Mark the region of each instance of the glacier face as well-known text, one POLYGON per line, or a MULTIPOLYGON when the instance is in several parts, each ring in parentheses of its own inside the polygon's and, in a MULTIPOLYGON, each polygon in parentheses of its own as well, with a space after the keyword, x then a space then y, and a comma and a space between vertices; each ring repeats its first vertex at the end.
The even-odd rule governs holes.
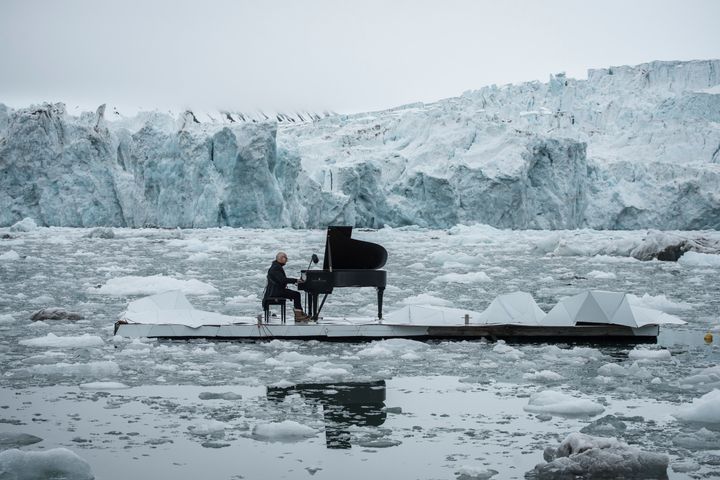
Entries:
POLYGON ((589 70, 587 81, 552 75, 549 81, 487 87, 430 104, 412 104, 384 111, 352 115, 314 116, 277 115, 272 121, 223 112, 219 115, 143 113, 131 118, 106 118, 104 109, 70 116, 61 103, 13 110, 0 104, 0 227, 30 216, 43 225, 199 227, 223 226, 282 227, 323 227, 331 222, 371 227, 413 225, 440 227, 477 222, 503 228, 698 229, 720 227, 720 60, 680 62, 654 62, 636 66, 589 70))

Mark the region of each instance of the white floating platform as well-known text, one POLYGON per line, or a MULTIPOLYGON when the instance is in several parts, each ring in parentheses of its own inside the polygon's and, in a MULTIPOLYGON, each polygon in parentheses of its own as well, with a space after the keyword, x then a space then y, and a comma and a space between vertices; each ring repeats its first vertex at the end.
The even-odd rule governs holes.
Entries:
POLYGON ((659 332, 659 325, 685 323, 677 318, 658 311, 631 305, 624 294, 615 292, 588 291, 562 300, 547 314, 540 309, 528 293, 519 292, 498 296, 483 313, 454 308, 425 305, 409 305, 388 314, 382 321, 370 318, 325 318, 316 323, 280 323, 275 319, 269 323, 261 323, 252 317, 238 317, 196 310, 181 292, 168 292, 132 301, 115 326, 115 334, 127 337, 140 337, 173 339, 266 340, 281 339, 290 340, 359 341, 395 338, 454 340, 500 339, 514 341, 612 343, 626 342, 635 343, 655 342, 659 332))
POLYGON ((138 337, 172 339, 256 340, 313 340, 336 341, 365 341, 394 338, 404 338, 420 340, 478 340, 482 339, 493 340, 553 342, 573 341, 607 343, 654 343, 659 332, 659 326, 651 325, 635 328, 613 325, 585 325, 569 327, 548 327, 513 325, 474 325, 440 326, 368 324, 338 324, 334 323, 286 324, 275 323, 223 325, 204 325, 197 327, 175 324, 136 324, 116 322, 114 334, 133 338, 138 337))

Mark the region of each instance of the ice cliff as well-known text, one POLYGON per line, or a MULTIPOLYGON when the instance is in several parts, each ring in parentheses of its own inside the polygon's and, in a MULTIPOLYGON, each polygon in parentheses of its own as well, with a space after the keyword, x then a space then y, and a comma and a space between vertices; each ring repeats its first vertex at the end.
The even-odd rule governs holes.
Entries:
POLYGON ((352 115, 281 114, 257 117, 226 112, 207 114, 188 112, 178 115, 150 112, 127 118, 100 109, 71 116, 60 103, 13 110, 0 104, 0 227, 30 216, 43 225, 204 227, 228 225, 262 227, 322 227, 333 222, 372 227, 410 225, 438 227, 477 222, 505 228, 695 229, 720 228, 720 60, 681 62, 656 62, 635 66, 590 70, 585 81, 554 74, 549 81, 487 87, 430 104, 412 104, 384 111, 352 115))

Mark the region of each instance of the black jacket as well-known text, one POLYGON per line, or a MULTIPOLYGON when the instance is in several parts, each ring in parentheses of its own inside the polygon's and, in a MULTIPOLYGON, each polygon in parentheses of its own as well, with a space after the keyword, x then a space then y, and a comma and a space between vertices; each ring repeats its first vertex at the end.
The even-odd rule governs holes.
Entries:
POLYGON ((297 283, 297 279, 288 277, 286 276, 282 265, 278 261, 273 261, 267 273, 267 285, 263 299, 264 298, 279 296, 283 293, 288 284, 293 284, 297 283))

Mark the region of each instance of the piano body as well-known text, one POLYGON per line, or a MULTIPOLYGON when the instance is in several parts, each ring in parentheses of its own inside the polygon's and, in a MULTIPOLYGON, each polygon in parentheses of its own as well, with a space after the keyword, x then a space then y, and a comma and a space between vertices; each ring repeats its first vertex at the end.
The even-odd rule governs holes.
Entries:
POLYGON ((387 281, 387 272, 379 269, 383 267, 387 260, 387 250, 381 245, 351 238, 352 226, 328 226, 322 270, 302 270, 298 289, 306 292, 307 313, 316 321, 328 295, 332 293, 334 288, 345 287, 375 287, 377 291, 378 305, 378 318, 382 320, 382 308, 383 294, 387 281), (318 301, 320 293, 324 295, 320 304, 318 301))

